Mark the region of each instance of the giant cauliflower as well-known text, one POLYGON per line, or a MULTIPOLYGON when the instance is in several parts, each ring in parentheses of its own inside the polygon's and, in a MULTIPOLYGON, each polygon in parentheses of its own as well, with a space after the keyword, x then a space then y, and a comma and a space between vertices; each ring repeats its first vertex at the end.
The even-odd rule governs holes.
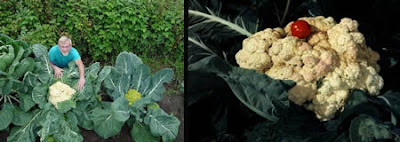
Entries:
POLYGON ((304 39, 300 39, 291 35, 290 27, 293 22, 290 22, 284 29, 278 28, 272 29, 268 28, 253 35, 243 41, 243 48, 235 56, 237 62, 241 68, 255 69, 275 79, 288 80, 292 80, 296 82, 296 86, 289 90, 289 99, 293 102, 315 112, 316 116, 322 121, 326 121, 332 119, 337 111, 343 111, 345 102, 349 95, 351 89, 358 89, 366 91, 371 95, 377 95, 383 86, 383 79, 378 73, 380 69, 377 60, 379 60, 379 54, 367 46, 363 35, 358 30, 358 22, 349 18, 345 18, 341 19, 340 23, 336 23, 332 17, 326 18, 322 16, 316 17, 304 17, 300 19, 308 22, 311 26, 312 30, 311 35, 304 39))
POLYGON ((75 90, 68 85, 63 83, 59 81, 49 87, 49 101, 56 107, 54 108, 58 108, 57 105, 58 102, 61 102, 66 100, 70 100, 72 97, 76 92, 76 90, 75 90))

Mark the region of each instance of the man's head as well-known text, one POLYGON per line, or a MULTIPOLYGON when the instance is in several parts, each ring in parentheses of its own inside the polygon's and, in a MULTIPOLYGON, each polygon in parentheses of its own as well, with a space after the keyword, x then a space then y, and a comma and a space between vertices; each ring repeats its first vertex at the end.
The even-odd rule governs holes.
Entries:
POLYGON ((71 39, 66 36, 62 36, 58 41, 58 45, 59 49, 62 53, 64 55, 68 55, 69 51, 71 50, 72 44, 71 39))

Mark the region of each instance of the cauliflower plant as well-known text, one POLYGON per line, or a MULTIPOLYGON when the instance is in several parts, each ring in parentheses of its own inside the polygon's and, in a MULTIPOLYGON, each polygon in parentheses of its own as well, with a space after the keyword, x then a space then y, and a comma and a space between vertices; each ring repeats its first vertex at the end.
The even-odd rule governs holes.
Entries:
POLYGON ((129 101, 129 105, 133 105, 134 103, 135 102, 141 98, 141 93, 134 89, 130 89, 125 95, 125 96, 129 101))
POLYGON ((367 46, 363 35, 358 30, 358 22, 349 18, 345 18, 341 19, 340 23, 336 23, 332 17, 326 18, 322 16, 316 17, 304 17, 299 19, 306 21, 311 27, 312 32, 307 38, 302 39, 292 36, 290 29, 291 21, 284 29, 278 28, 272 29, 268 28, 253 35, 243 41, 243 48, 235 56, 237 62, 241 68, 255 69, 259 72, 264 73, 273 78, 284 80, 292 80, 296 82, 296 86, 289 90, 289 99, 295 103, 315 112, 317 117, 322 121, 326 121, 332 118, 337 111, 343 111, 345 102, 349 95, 351 89, 358 89, 366 91, 371 95, 377 95, 383 86, 383 79, 378 73, 380 69, 377 60, 379 60, 379 54, 367 46))
POLYGON ((151 103, 153 104, 148 104, 147 107, 149 109, 157 109, 161 107, 156 103, 151 103))
POLYGON ((59 81, 49 87, 49 98, 48 100, 56 107, 54 108, 58 108, 57 105, 58 102, 61 102, 66 100, 70 100, 72 97, 76 92, 76 90, 75 90, 68 85, 63 83, 59 81))

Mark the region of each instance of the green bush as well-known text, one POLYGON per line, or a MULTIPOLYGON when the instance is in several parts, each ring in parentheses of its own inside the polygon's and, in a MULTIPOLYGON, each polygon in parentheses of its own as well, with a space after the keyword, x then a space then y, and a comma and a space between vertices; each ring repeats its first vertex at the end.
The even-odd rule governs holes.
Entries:
POLYGON ((38 43, 50 47, 56 44, 58 39, 61 35, 67 35, 71 37, 73 41, 73 46, 85 57, 89 57, 95 61, 106 62, 111 63, 118 54, 123 51, 133 52, 137 54, 163 61, 162 65, 174 68, 180 79, 183 79, 183 19, 183 1, 153 0, 117 0, 113 1, 97 0, 89 0, 67 1, 45 0, 40 1, 24 0, 20 1, 12 0, 8 0, 0 4, 0 33, 6 34, 15 39, 21 39, 31 44, 38 43))

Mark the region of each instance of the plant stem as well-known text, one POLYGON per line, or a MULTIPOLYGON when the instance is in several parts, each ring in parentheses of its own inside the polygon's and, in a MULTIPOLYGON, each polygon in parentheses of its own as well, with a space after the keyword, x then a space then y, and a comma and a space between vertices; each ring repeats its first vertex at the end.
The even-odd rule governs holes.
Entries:
POLYGON ((287 2, 285 10, 281 21, 279 22, 281 22, 280 25, 281 27, 283 23, 284 22, 288 11, 288 9, 290 5, 290 0, 287 0, 287 2))
MULTIPOLYGON (((227 26, 233 30, 234 30, 240 33, 241 34, 248 36, 248 37, 251 36, 251 33, 245 29, 244 29, 237 25, 233 23, 219 17, 212 15, 207 14, 202 12, 191 10, 189 10, 189 14, 192 15, 203 17, 208 19, 210 19, 202 22, 216 22, 227 26)), ((190 30, 190 27, 189 28, 190 30)))
POLYGON ((190 37, 189 36, 188 40, 193 43, 197 45, 207 51, 215 55, 218 55, 214 52, 209 48, 202 43, 190 37))

